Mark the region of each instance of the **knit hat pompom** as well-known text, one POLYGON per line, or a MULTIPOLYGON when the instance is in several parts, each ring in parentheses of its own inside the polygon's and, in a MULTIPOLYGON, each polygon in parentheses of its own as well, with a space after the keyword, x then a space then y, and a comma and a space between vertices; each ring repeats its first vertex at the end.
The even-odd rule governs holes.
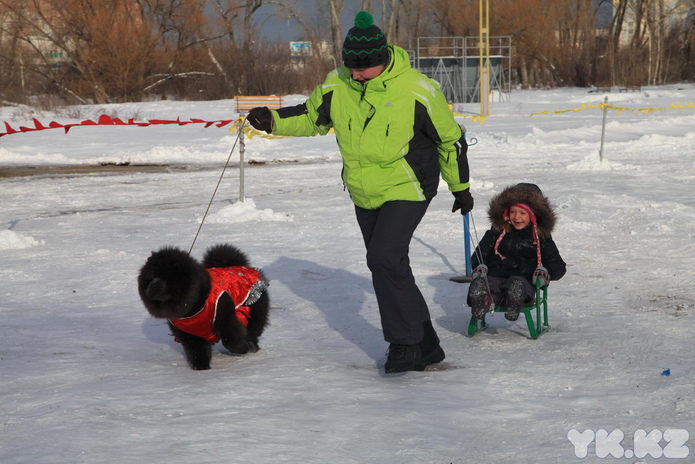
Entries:
POLYGON ((360 11, 356 16, 354 22, 355 27, 362 29, 367 29, 374 25, 374 21, 373 17, 369 12, 365 11, 360 11))
POLYGON ((365 69, 388 63, 389 59, 388 43, 384 34, 379 27, 375 26, 373 16, 366 11, 361 11, 356 15, 354 23, 356 25, 350 29, 347 34, 343 44, 342 55, 344 65, 348 68, 353 69, 365 69))

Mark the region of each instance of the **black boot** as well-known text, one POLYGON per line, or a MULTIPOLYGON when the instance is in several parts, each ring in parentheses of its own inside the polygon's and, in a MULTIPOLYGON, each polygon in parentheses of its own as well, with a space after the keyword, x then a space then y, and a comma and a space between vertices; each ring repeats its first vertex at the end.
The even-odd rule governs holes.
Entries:
POLYGON ((389 348, 387 360, 385 366, 385 370, 386 374, 403 372, 412 370, 417 371, 423 371, 427 365, 440 362, 445 358, 445 354, 439 343, 439 340, 430 320, 423 323, 424 336, 422 340, 417 344, 413 345, 391 344, 389 348))
POLYGON ((507 291, 506 302, 505 308, 506 306, 505 318, 510 321, 515 321, 519 318, 520 310, 523 304, 525 297, 523 282, 521 280, 515 279, 510 285, 507 291))
POLYGON ((490 301, 488 286, 484 277, 478 277, 472 281, 469 287, 469 291, 468 295, 472 316, 477 319, 483 319, 490 301))

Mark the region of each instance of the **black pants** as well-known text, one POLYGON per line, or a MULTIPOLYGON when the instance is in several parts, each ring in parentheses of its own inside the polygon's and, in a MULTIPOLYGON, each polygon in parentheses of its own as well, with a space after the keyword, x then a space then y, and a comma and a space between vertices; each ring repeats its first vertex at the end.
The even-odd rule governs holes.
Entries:
POLYGON ((415 230, 426 212, 430 201, 419 202, 405 201, 396 201, 386 202, 380 209, 368 210, 356 206, 356 216, 367 248, 367 264, 372 274, 372 281, 379 308, 384 338, 389 343, 409 345, 419 343, 423 337, 423 322, 431 320, 428 307, 415 281, 409 262, 409 245, 415 230))

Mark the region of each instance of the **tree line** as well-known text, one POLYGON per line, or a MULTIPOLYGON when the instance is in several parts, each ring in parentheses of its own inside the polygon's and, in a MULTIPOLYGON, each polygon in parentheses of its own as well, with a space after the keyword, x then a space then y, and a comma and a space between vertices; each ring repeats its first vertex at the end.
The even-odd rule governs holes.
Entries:
MULTIPOLYGON (((479 36, 479 0, 317 0, 314 9, 301 9, 295 0, 0 0, 0 98, 6 104, 30 102, 38 96, 50 96, 66 103, 107 103, 163 98, 180 98, 206 100, 249 95, 304 93, 318 84, 329 70, 340 64, 340 50, 344 34, 340 23, 360 9, 371 10, 390 41, 407 49, 415 37, 479 36), (263 36, 263 26, 272 16, 297 22, 303 32, 296 39, 314 43, 312 56, 290 57, 288 41, 270 40, 263 36)), ((695 0, 491 0, 490 5, 490 36, 510 36, 513 45, 510 81, 523 88, 565 86, 618 85, 649 85, 695 80, 695 0)))

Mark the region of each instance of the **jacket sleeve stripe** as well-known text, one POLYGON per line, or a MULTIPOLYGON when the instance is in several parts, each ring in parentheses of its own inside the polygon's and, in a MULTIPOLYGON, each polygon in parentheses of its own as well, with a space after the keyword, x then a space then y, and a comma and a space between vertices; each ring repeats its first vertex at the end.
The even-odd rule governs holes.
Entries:
POLYGON ((302 103, 302 104, 294 106, 279 108, 277 111, 278 116, 283 119, 289 118, 291 117, 300 116, 308 113, 306 103, 302 103))

